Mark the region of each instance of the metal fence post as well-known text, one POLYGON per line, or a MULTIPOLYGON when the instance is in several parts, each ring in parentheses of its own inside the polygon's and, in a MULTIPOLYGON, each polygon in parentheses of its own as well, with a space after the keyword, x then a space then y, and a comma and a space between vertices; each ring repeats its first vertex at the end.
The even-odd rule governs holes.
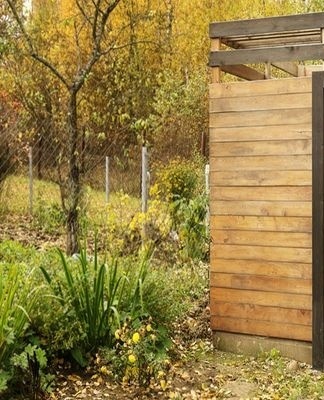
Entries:
POLYGON ((32 146, 29 146, 28 159, 29 157, 29 212, 31 216, 33 213, 33 151, 32 146))
POLYGON ((148 156, 147 147, 143 145, 142 150, 142 186, 141 184, 142 192, 142 212, 146 213, 147 212, 148 198, 148 156))
POLYGON ((105 187, 106 199, 106 203, 108 203, 109 199, 109 158, 110 157, 106 156, 106 161, 105 166, 106 164, 105 173, 105 187))

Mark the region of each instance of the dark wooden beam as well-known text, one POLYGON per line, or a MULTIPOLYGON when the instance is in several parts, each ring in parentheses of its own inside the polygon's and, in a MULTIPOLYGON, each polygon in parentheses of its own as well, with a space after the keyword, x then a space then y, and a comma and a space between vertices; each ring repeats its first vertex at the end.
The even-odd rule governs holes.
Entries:
POLYGON ((230 51, 218 51, 210 53, 209 66, 212 67, 217 67, 227 65, 234 65, 258 63, 269 62, 293 61, 304 60, 317 60, 324 59, 324 44, 311 44, 309 45, 271 47, 255 49, 241 49, 230 51))
POLYGON ((220 69, 225 72, 233 75, 243 79, 251 81, 252 80, 261 80, 265 79, 265 75, 262 73, 254 69, 244 65, 231 65, 227 66, 224 66, 220 69))
POLYGON ((314 13, 303 14, 284 16, 245 20, 218 22, 210 23, 209 32, 211 38, 234 36, 239 36, 272 33, 290 31, 295 31, 312 30, 324 27, 324 12, 314 13))
POLYGON ((312 340, 313 366, 315 369, 324 370, 324 166, 323 162, 324 154, 324 71, 322 72, 314 72, 312 75, 312 131, 313 138, 312 145, 312 228, 312 289, 313 302, 312 307, 313 311, 312 326, 312 340))

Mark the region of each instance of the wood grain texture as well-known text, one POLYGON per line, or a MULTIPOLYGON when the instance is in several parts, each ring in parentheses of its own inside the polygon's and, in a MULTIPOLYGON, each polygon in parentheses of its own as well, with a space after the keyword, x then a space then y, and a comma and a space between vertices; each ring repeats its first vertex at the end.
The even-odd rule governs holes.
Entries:
POLYGON ((283 124, 270 126, 265 125, 265 121, 263 121, 261 126, 251 127, 240 126, 238 127, 228 127, 224 128, 220 127, 214 128, 212 127, 209 129, 210 143, 227 142, 263 141, 267 140, 268 142, 272 140, 307 139, 311 140, 311 128, 310 124, 292 124, 288 125, 283 122, 283 124))
POLYGON ((236 245, 227 245, 215 244, 211 243, 211 253, 210 257, 212 263, 215 258, 247 260, 280 261, 284 262, 311 263, 312 259, 312 254, 311 249, 305 248, 274 247, 272 246, 258 246, 236 245))
POLYGON ((300 93, 312 93, 312 81, 311 77, 300 77, 298 78, 288 78, 283 81, 282 79, 275 79, 249 82, 245 81, 241 82, 223 83, 210 84, 209 89, 209 94, 210 98, 239 97, 275 94, 300 93))
POLYGON ((226 302, 244 304, 252 304, 262 306, 268 306, 280 308, 291 308, 303 310, 312 310, 312 296, 304 294, 270 292, 251 290, 246 290, 223 288, 219 288, 211 287, 211 291, 210 293, 212 306, 216 302, 226 302))
POLYGON ((311 201, 312 197, 312 188, 309 184, 308 186, 298 186, 292 187, 288 186, 248 187, 244 186, 230 187, 226 187, 222 186, 214 187, 210 194, 210 201, 212 202, 218 200, 235 200, 233 201, 241 200, 246 201, 250 200, 267 201, 311 201))
POLYGON ((305 44, 301 45, 297 44, 289 46, 276 46, 264 48, 242 49, 237 49, 234 51, 215 51, 210 53, 209 58, 209 67, 219 67, 229 65, 237 65, 246 64, 288 61, 296 61, 313 60, 324 59, 324 48, 322 44, 315 43, 317 44, 305 44))
POLYGON ((251 304, 241 304, 218 302, 214 302, 213 307, 214 312, 213 316, 255 320, 283 323, 285 324, 288 321, 294 321, 294 324, 311 326, 312 320, 311 310, 299 310, 291 308, 264 307, 251 304))
POLYGON ((211 263, 211 311, 213 328, 218 330, 303 340, 311 340, 312 280, 312 174, 311 78, 307 78, 217 84, 210 87, 210 215, 211 237, 210 255, 211 263))
POLYGON ((303 186, 310 185, 312 175, 311 171, 289 171, 289 174, 285 171, 226 171, 222 172, 211 172, 210 177, 210 186, 260 186, 303 186))
POLYGON ((235 230, 261 231, 282 232, 312 232, 312 219, 308 217, 273 217, 241 216, 217 216, 213 215, 210 219, 212 229, 235 230))
POLYGON ((255 111, 235 112, 213 113, 210 114, 209 123, 209 128, 235 127, 244 126, 265 126, 265 121, 267 126, 276 125, 284 122, 286 124, 311 124, 311 109, 305 108, 299 109, 298 107, 285 110, 272 110, 255 111))
POLYGON ((242 231, 232 230, 234 231, 216 230, 211 229, 211 242, 215 244, 227 244, 242 245, 265 246, 285 247, 310 248, 312 247, 312 238, 310 233, 292 232, 273 232, 251 231, 242 231))
POLYGON ((271 277, 264 275, 254 275, 240 274, 232 273, 234 274, 213 272, 211 275, 211 283, 212 287, 251 290, 258 290, 263 287, 265 291, 287 293, 306 294, 311 295, 312 291, 312 284, 311 279, 301 279, 281 277, 271 277))
MULTIPOLYGON (((270 170, 270 171, 277 170, 285 170, 289 171, 294 170, 312 170, 312 161, 310 155, 286 155, 282 156, 276 155, 273 156, 265 155, 263 156, 246 156, 214 157, 210 156, 210 169, 213 171, 235 171, 240 170, 247 171, 270 170)), ((216 148, 214 152, 218 152, 216 148)))
POLYGON ((288 31, 308 31, 323 27, 324 13, 310 13, 306 14, 303 14, 284 16, 269 17, 253 19, 221 22, 215 22, 210 24, 209 29, 209 34, 211 38, 217 37, 240 36, 249 36, 264 34, 282 33, 288 31))
POLYGON ((224 201, 210 202, 210 215, 226 215, 249 216, 279 216, 302 217, 312 217, 312 202, 295 202, 255 201, 241 201, 224 201))
POLYGON ((220 143, 211 143, 210 148, 210 153, 211 157, 227 157, 236 156, 240 157, 249 156, 262 156, 260 155, 268 156, 275 155, 273 156, 288 155, 286 156, 295 155, 311 155, 311 140, 278 140, 268 141, 263 141, 230 142, 220 143))
POLYGON ((312 264, 292 263, 263 261, 261 260, 250 260, 247 263, 246 260, 222 259, 214 258, 211 267, 211 272, 235 273, 240 274, 257 275, 261 275, 273 277, 300 278, 301 279, 311 279, 312 275, 312 264))
POLYGON ((300 325, 289 323, 287 320, 284 326, 282 322, 278 323, 274 322, 262 321, 247 319, 230 318, 215 316, 211 315, 211 328, 215 331, 222 331, 236 333, 240 333, 281 338, 284 336, 284 338, 294 340, 311 341, 312 339, 311 326, 300 325))
POLYGON ((241 97, 217 98, 210 98, 209 111, 211 113, 218 112, 232 112, 266 110, 271 110, 288 109, 292 108, 297 109, 310 108, 312 103, 311 93, 287 93, 289 94, 270 95, 246 96, 242 99, 241 97))

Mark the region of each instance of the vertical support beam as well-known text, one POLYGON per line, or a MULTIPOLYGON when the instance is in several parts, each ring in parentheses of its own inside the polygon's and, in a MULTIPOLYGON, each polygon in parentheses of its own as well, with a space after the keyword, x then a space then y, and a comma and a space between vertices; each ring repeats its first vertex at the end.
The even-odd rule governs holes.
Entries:
MULTIPOLYGON (((212 67, 211 72, 211 77, 212 83, 219 83, 221 78, 221 72, 220 67, 212 67)), ((211 39, 211 52, 220 50, 221 42, 221 38, 211 39)))
POLYGON ((315 369, 324 370, 324 166, 323 162, 324 154, 324 71, 322 72, 314 72, 312 75, 312 188, 313 192, 312 197, 312 287, 312 306, 313 310, 312 333, 312 344, 313 366, 315 369))
POLYGON ((272 63, 268 62, 266 63, 265 64, 265 78, 267 79, 271 79, 271 64, 272 63))

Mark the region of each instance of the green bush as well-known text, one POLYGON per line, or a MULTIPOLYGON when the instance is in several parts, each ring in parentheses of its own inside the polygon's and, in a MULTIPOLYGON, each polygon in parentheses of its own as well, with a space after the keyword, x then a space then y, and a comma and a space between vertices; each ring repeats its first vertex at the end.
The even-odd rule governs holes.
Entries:
POLYGON ((175 218, 177 222, 177 229, 179 233, 180 251, 180 255, 184 260, 191 259, 195 259, 206 260, 209 249, 209 237, 208 228, 206 225, 206 220, 208 200, 206 195, 200 195, 186 202, 180 200, 174 204, 175 210, 175 218))
POLYGON ((181 199, 188 201, 196 195, 199 182, 199 174, 196 163, 177 158, 171 161, 166 165, 158 167, 156 173, 155 182, 150 191, 151 196, 168 202, 172 202, 181 199))

